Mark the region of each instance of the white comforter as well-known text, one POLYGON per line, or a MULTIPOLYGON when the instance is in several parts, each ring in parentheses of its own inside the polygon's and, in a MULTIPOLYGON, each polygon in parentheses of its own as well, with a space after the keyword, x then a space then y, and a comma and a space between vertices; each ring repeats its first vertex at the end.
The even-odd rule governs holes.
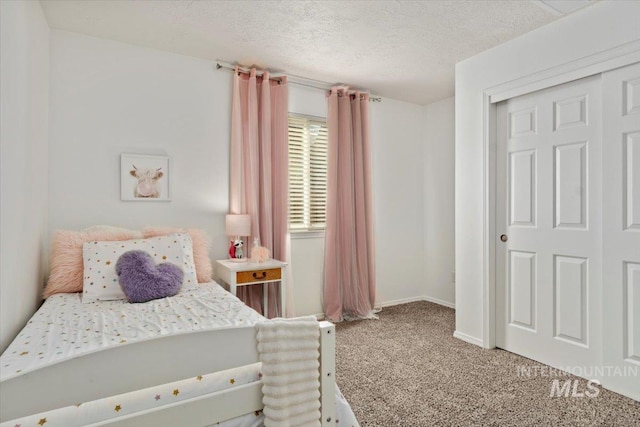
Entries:
MULTIPOLYGON (((101 301, 82 304, 80 294, 59 294, 49 297, 0 357, 0 380, 5 380, 50 364, 56 363, 79 355, 130 342, 154 338, 158 336, 229 327, 253 325, 265 319, 214 282, 182 289, 178 295, 141 304, 130 304, 124 301, 101 301)), ((256 381, 260 378, 260 363, 235 369, 202 376, 55 410, 0 424, 0 427, 19 425, 42 425, 43 420, 48 426, 81 426, 201 395, 207 393, 256 381)), ((337 426, 358 426, 350 406, 336 388, 337 426)), ((263 425, 262 410, 219 424, 225 427, 251 427, 263 425)))
POLYGON ((134 341, 153 338, 158 336, 235 326, 253 325, 265 318, 245 305, 215 282, 184 288, 178 295, 141 304, 131 304, 124 301, 100 301, 82 304, 79 293, 54 295, 48 298, 0 358, 0 380, 4 380, 43 366, 54 363, 85 353, 134 341))

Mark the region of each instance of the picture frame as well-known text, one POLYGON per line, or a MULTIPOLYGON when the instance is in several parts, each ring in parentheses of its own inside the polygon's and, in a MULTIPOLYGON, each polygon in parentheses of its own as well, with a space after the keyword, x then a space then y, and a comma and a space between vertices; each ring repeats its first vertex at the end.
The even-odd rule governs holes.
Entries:
POLYGON ((170 160, 168 156, 151 155, 122 153, 120 157, 121 195, 121 201, 171 201, 170 186, 170 160))

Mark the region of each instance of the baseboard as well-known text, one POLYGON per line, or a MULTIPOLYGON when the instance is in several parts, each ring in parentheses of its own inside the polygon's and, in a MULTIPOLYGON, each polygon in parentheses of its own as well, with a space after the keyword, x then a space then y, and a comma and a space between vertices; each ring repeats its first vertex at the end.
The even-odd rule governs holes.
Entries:
POLYGON ((376 305, 375 309, 377 309, 403 304, 420 301, 422 301, 425 299, 422 297, 409 297, 411 298, 407 298, 389 301, 380 303, 381 304, 376 305))
POLYGON ((472 344, 482 347, 483 347, 483 343, 482 340, 476 338, 460 332, 459 331, 455 331, 453 335, 456 338, 466 342, 472 344))
POLYGON ((395 300, 385 302, 378 304, 375 308, 377 309, 403 304, 414 302, 423 301, 431 302, 437 304, 450 308, 455 309, 455 304, 439 299, 426 296, 420 296, 418 297, 413 297, 395 300))
MULTIPOLYGON (((388 307, 409 303, 421 301, 425 301, 433 303, 444 306, 450 308, 455 309, 455 304, 450 302, 426 296, 420 296, 416 297, 413 297, 383 302, 377 305, 374 309, 379 310, 383 308, 388 307)), ((319 321, 326 320, 325 314, 313 314, 319 321)))
POLYGON ((435 298, 429 297, 430 296, 425 296, 421 298, 425 301, 431 302, 437 304, 450 308, 455 309, 455 303, 453 303, 435 298))

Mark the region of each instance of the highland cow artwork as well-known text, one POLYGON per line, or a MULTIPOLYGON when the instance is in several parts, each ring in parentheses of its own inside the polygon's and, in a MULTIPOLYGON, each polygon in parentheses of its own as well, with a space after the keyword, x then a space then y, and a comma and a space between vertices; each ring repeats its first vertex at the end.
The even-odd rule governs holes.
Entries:
POLYGON ((121 154, 121 200, 126 201, 166 201, 170 200, 169 187, 169 158, 165 156, 144 155, 132 154, 121 154))

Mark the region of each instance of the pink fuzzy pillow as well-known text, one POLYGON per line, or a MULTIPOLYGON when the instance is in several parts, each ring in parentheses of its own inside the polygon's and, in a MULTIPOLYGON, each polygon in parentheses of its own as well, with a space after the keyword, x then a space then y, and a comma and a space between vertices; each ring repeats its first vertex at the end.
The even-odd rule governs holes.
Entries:
POLYGON ((165 227, 151 227, 143 229, 144 238, 162 236, 175 233, 184 232, 188 233, 191 237, 193 248, 193 256, 196 272, 197 279, 199 283, 207 283, 211 281, 213 270, 210 258, 209 257, 210 241, 205 231, 197 229, 184 229, 165 227))
POLYGON ((82 232, 63 230, 56 231, 53 236, 49 278, 42 297, 46 298, 57 293, 64 293, 81 292, 83 288, 83 243, 89 241, 116 241, 143 238, 139 231, 116 228, 108 229, 94 229, 90 231, 82 232))

